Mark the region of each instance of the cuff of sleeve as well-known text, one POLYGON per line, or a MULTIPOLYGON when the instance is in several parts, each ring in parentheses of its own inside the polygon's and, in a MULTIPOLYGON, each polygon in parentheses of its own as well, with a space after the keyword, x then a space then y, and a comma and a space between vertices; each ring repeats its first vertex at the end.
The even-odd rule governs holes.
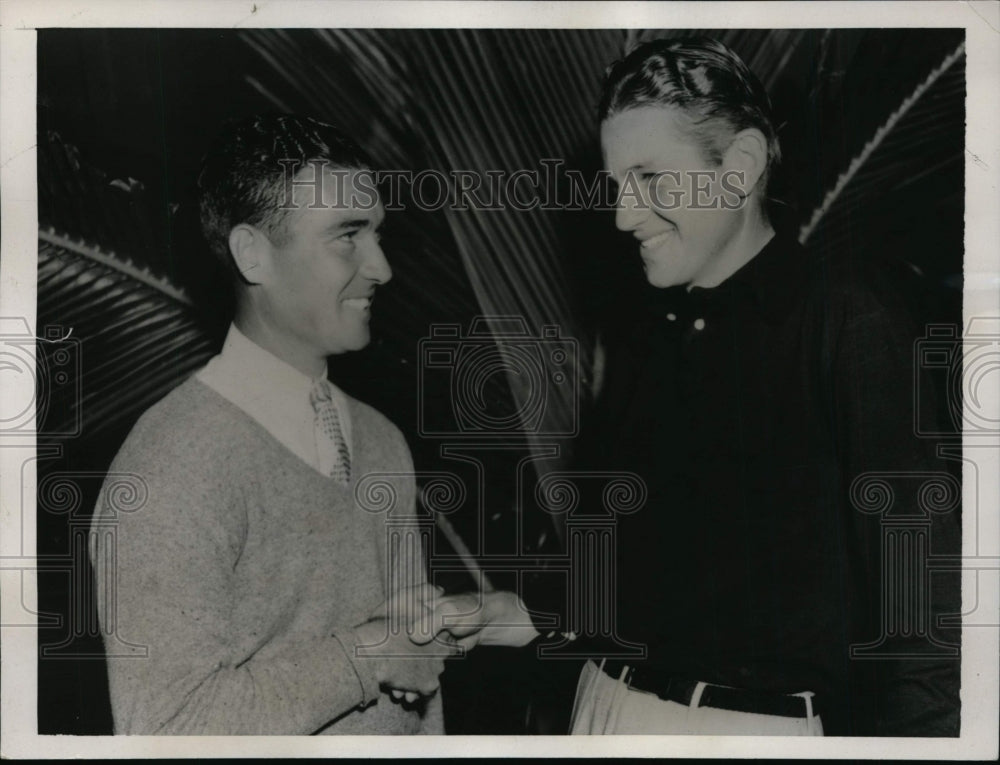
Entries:
POLYGON ((361 688, 362 700, 359 706, 364 707, 373 703, 377 700, 379 693, 379 685, 372 662, 365 662, 354 654, 355 637, 353 632, 336 632, 331 635, 342 651, 347 661, 351 666, 356 675, 361 688))
POLYGON ((531 641, 530 645, 536 646, 551 645, 559 645, 576 640, 578 636, 572 632, 563 632, 550 629, 543 631, 531 641))

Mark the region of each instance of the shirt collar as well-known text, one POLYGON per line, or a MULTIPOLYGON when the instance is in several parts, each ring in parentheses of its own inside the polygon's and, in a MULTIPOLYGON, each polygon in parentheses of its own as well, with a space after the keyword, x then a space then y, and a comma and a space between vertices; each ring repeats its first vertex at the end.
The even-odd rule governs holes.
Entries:
POLYGON ((805 249, 799 244, 792 233, 782 232, 774 235, 759 253, 721 284, 712 288, 691 288, 688 297, 693 304, 709 304, 719 297, 728 297, 744 294, 749 296, 757 309, 766 320, 775 322, 785 317, 795 301, 801 294, 806 279, 808 266, 805 249))
POLYGON ((309 392, 316 380, 326 380, 326 370, 316 378, 311 378, 247 338, 233 323, 228 333, 219 357, 230 380, 241 387, 243 393, 255 400, 259 399, 263 403, 269 399, 290 397, 297 401, 308 401, 309 392))
POLYGON ((333 400, 338 409, 342 430, 348 449, 353 449, 350 411, 346 395, 334 384, 327 379, 325 371, 319 378, 311 378, 247 338, 235 325, 231 325, 222 349, 198 374, 198 378, 233 403, 258 422, 280 442, 308 463, 318 466, 314 432, 314 411, 309 399, 310 391, 317 379, 326 380, 333 394, 333 400))

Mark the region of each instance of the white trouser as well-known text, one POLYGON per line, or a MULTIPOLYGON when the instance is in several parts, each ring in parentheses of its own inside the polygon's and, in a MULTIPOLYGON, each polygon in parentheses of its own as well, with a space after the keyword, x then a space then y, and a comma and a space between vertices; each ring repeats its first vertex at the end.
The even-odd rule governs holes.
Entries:
MULTIPOLYGON (((569 731, 574 735, 628 734, 822 736, 823 730, 819 716, 813 715, 809 704, 809 716, 800 718, 741 712, 698 706, 706 683, 699 683, 689 705, 661 699, 654 694, 629 688, 625 682, 625 671, 619 680, 612 679, 593 662, 588 660, 581 673, 569 731)), ((796 694, 810 700, 811 692, 796 694)))

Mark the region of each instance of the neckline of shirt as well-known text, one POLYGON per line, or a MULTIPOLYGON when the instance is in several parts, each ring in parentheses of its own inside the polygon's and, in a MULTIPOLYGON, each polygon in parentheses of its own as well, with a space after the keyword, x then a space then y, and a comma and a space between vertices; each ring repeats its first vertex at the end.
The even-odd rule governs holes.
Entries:
MULTIPOLYGON (((288 463, 301 472, 310 474, 320 481, 329 482, 334 486, 353 491, 354 481, 346 485, 339 484, 330 477, 325 475, 314 465, 305 460, 256 418, 252 416, 243 408, 196 374, 188 382, 193 384, 202 391, 207 391, 209 396, 220 400, 225 408, 229 408, 246 421, 251 429, 262 442, 274 448, 288 463)), ((352 460, 360 458, 353 455, 359 453, 352 449, 352 460)))
POLYGON ((314 422, 315 414, 309 396, 314 384, 321 380, 328 385, 339 416, 342 433, 349 452, 353 455, 352 423, 346 394, 327 378, 326 371, 319 378, 311 378, 246 337, 235 325, 231 324, 221 352, 196 374, 200 380, 246 413, 284 446, 315 470, 319 471, 319 458, 315 441, 314 422))
POLYGON ((806 251, 788 232, 776 232, 760 251, 723 282, 713 287, 680 288, 673 303, 680 311, 672 309, 667 313, 682 314, 691 322, 701 321, 700 329, 704 329, 706 309, 726 298, 731 298, 743 293, 749 296, 763 317, 773 321, 783 317, 798 294, 805 278, 806 251))

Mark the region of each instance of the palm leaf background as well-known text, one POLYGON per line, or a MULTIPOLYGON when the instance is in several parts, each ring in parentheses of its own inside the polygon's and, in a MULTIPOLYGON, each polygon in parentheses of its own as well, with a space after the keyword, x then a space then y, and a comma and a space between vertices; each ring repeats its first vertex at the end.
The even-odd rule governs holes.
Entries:
MULTIPOLYGON (((337 123, 361 142, 383 168, 418 171, 538 169, 546 157, 588 174, 600 167, 594 111, 605 66, 644 39, 700 32, 668 30, 327 30, 45 30, 39 33, 39 326, 59 324, 81 342, 82 391, 52 399, 43 430, 58 434, 77 415, 83 431, 40 469, 104 469, 139 414, 203 363, 219 345, 229 304, 223 281, 199 236, 192 182, 207 139, 226 118, 270 109, 308 113, 337 123)), ((960 315, 963 220, 964 55, 961 30, 703 30, 737 49, 772 93, 785 158, 772 186, 779 216, 815 248, 898 263, 915 280, 925 321, 960 315)), ((336 362, 335 380, 388 414, 407 434, 419 469, 442 467, 438 441, 418 437, 417 407, 449 408, 448 396, 417 402, 418 344, 434 322, 467 325, 475 315, 523 317, 532 333, 552 324, 579 341, 582 398, 578 403, 563 386, 547 382, 546 424, 557 431, 585 412, 599 381, 600 343, 611 343, 657 295, 645 285, 632 247, 615 232, 611 214, 568 210, 418 210, 404 198, 404 210, 389 213, 386 247, 395 273, 373 313, 373 346, 336 362)), ((532 391, 516 374, 489 378, 484 393, 490 408, 516 413, 532 391)), ((50 732, 90 732, 107 724, 106 706, 52 719, 50 732)), ((40 518, 40 547, 62 545, 66 532, 53 520, 46 531, 40 518)), ((470 702, 453 731, 494 732, 475 729, 471 720, 489 718, 470 702)), ((535 543, 554 530, 538 512, 525 519, 535 543)), ((519 505, 512 493, 494 499, 502 527, 519 505)), ((481 534, 473 520, 455 518, 467 540, 481 534)), ((53 583, 53 611, 66 595, 53 583)))
MULTIPOLYGON (((831 251, 846 250, 854 246, 852 232, 872 229, 871 216, 886 214, 885 199, 898 210, 901 206, 911 212, 946 209, 961 209, 963 185, 955 182, 961 170, 960 161, 964 120, 964 41, 943 58, 885 120, 849 164, 800 230, 800 240, 831 251), (920 204, 920 195, 925 193, 935 196, 936 204, 920 204)), ((927 219, 911 218, 893 222, 924 231, 929 228, 927 219)), ((893 225, 880 225, 884 233, 892 232, 893 225)))

